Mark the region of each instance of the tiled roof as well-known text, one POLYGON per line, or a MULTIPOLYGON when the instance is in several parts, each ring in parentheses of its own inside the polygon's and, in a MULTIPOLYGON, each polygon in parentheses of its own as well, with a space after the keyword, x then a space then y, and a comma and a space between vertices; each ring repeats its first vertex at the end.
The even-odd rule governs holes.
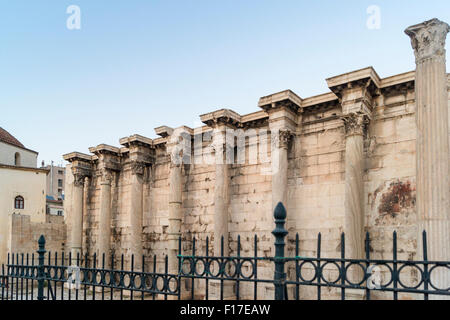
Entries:
POLYGON ((25 148, 24 145, 8 132, 2 128, 0 126, 0 141, 3 142, 16 146, 21 148, 25 148))

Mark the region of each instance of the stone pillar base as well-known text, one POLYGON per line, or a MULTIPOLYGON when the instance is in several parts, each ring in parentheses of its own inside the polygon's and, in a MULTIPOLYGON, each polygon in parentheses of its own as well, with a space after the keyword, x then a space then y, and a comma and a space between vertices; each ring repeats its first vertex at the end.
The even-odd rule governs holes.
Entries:
MULTIPOLYGON (((235 300, 236 298, 236 291, 235 282, 233 281, 225 281, 224 279, 223 284, 223 300, 235 300)), ((220 300, 221 296, 221 281, 219 280, 211 280, 209 283, 209 297, 207 297, 211 300, 220 300)))

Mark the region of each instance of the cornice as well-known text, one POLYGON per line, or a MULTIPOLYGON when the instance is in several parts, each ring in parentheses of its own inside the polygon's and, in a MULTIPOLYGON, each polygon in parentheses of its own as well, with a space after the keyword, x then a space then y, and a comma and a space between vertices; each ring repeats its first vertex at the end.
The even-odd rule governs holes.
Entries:
POLYGON ((289 109, 295 113, 302 112, 302 103, 303 99, 301 98, 291 90, 286 90, 281 92, 275 93, 267 96, 261 97, 258 103, 258 106, 267 112, 281 107, 285 107, 289 109))
POLYGON ((238 128, 242 126, 241 120, 241 116, 233 110, 229 109, 221 109, 216 111, 201 115, 200 118, 203 123, 210 127, 214 127, 221 124, 233 127, 238 128))
POLYGON ((105 144, 101 144, 95 147, 90 147, 89 150, 92 153, 98 156, 100 154, 110 154, 115 156, 119 156, 120 154, 120 148, 119 148, 105 144))
POLYGON ((63 155, 63 159, 70 162, 79 161, 89 162, 93 160, 91 155, 89 155, 79 152, 73 152, 63 155))
POLYGON ((128 148, 135 145, 142 146, 153 147, 153 140, 149 138, 136 134, 135 134, 128 137, 124 137, 119 140, 120 144, 128 148))

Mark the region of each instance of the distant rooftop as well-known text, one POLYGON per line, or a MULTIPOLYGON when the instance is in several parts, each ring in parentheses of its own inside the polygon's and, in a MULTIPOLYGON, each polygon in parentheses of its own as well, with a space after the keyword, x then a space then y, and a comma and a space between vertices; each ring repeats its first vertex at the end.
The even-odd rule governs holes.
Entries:
POLYGON ((0 127, 0 142, 4 142, 8 144, 13 145, 17 147, 24 148, 25 150, 25 146, 7 131, 4 129, 0 127))

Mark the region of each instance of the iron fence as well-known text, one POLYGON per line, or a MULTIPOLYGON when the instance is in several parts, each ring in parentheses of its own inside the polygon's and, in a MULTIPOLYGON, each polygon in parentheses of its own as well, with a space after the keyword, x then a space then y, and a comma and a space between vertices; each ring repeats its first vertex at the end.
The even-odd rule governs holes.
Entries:
POLYGON ((1 300, 121 300, 128 299, 133 300, 156 299, 160 297, 167 300, 169 296, 178 296, 178 289, 172 290, 169 284, 174 280, 178 282, 177 275, 168 274, 168 263, 167 256, 164 260, 164 272, 157 272, 157 259, 154 255, 150 268, 146 266, 143 256, 140 270, 135 270, 135 257, 132 255, 130 269, 126 270, 124 264, 124 254, 119 257, 111 256, 109 261, 106 261, 104 253, 100 259, 95 254, 91 257, 78 254, 74 258, 70 253, 69 255, 46 252, 45 247, 45 239, 42 235, 38 241, 39 247, 36 264, 35 254, 14 254, 8 255, 7 272, 2 267, 2 283, 1 300))
POLYGON ((392 259, 372 259, 370 255, 370 234, 365 235, 365 259, 351 259, 345 256, 345 234, 340 235, 340 258, 325 258, 321 256, 322 236, 318 233, 316 257, 300 257, 300 241, 298 233, 295 239, 295 256, 286 258, 285 252, 286 246, 285 239, 288 234, 285 228, 286 211, 281 202, 276 208, 274 214, 276 229, 272 232, 275 237, 275 257, 258 257, 258 236, 254 236, 253 246, 254 254, 248 257, 241 255, 241 237, 237 238, 236 256, 224 256, 224 238, 221 239, 221 251, 219 256, 209 256, 210 240, 206 238, 204 254, 198 254, 196 246, 196 238, 192 239, 192 249, 190 253, 183 252, 181 238, 179 239, 178 266, 177 274, 169 274, 167 255, 163 261, 162 272, 158 272, 156 255, 148 267, 143 256, 139 268, 135 267, 135 257, 131 255, 131 263, 127 271, 124 264, 124 256, 116 257, 113 254, 107 262, 105 255, 91 257, 78 255, 76 256, 46 252, 44 236, 39 239, 39 248, 37 255, 9 254, 7 266, 2 266, 2 274, 0 278, 1 300, 116 300, 129 299, 133 300, 158 299, 196 299, 199 295, 204 299, 268 299, 258 295, 259 286, 264 285, 274 288, 273 298, 277 300, 302 299, 301 291, 306 287, 315 288, 315 297, 319 300, 324 299, 322 288, 337 290, 342 300, 346 299, 348 291, 355 290, 361 293, 360 297, 370 300, 373 292, 382 292, 395 300, 399 299, 399 294, 413 294, 426 300, 432 296, 441 297, 450 296, 450 287, 438 287, 443 284, 435 279, 444 279, 450 272, 450 261, 432 261, 428 260, 426 231, 422 235, 423 259, 420 261, 398 260, 397 233, 393 232, 392 259), (406 269, 413 270, 417 277, 416 282, 410 285, 402 276, 406 269), (261 265, 272 267, 273 277, 260 276, 259 272, 261 265), (244 284, 251 289, 251 294, 241 295, 244 284), (294 270, 288 277, 286 269, 289 265, 294 270), (213 284, 215 289, 214 296, 209 291, 213 284), (187 283, 187 288, 182 286, 187 283))

